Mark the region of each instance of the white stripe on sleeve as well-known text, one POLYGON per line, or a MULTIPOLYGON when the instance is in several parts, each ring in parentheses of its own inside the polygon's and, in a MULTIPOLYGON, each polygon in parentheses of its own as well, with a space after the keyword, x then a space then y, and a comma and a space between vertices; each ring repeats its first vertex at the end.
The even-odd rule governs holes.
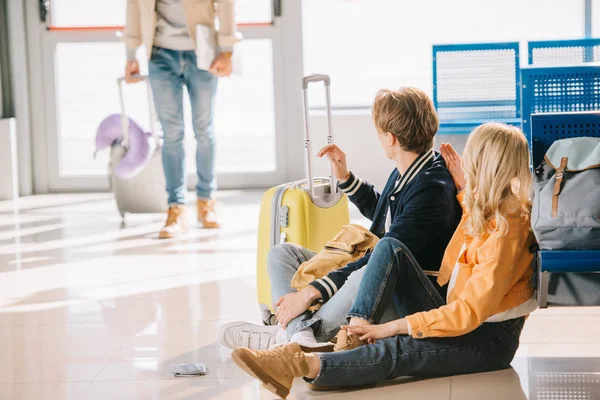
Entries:
POLYGON ((321 279, 324 281, 330 284, 330 285, 333 290, 334 295, 338 290, 337 286, 335 284, 328 276, 325 276, 321 279))
POLYGON ((349 196, 352 196, 359 190, 363 183, 362 179, 359 178, 357 179, 358 183, 354 189, 351 192, 347 192, 348 197, 349 196))

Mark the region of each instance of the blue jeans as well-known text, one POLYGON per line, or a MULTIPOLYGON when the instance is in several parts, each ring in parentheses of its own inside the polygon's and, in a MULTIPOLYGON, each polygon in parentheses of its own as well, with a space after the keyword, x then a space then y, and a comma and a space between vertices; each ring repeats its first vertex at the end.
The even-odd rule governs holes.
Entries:
MULTIPOLYGON (((353 386, 370 384, 403 376, 431 377, 490 371, 507 368, 510 364, 519 345, 519 337, 524 324, 524 317, 497 323, 486 323, 464 336, 418 339, 404 334, 377 341, 377 343, 363 346, 350 351, 320 354, 321 372, 312 382, 323 386, 353 386)), ((438 308, 445 304, 443 293, 430 281, 407 248, 400 242, 391 238, 384 238, 377 245, 365 269, 358 295, 348 315, 358 317, 376 323, 380 322, 386 305, 392 301, 400 318, 413 313, 438 308)))
POLYGON ((197 181, 196 192, 198 198, 210 199, 216 187, 214 172, 215 156, 215 142, 213 128, 214 103, 218 79, 207 71, 198 69, 196 65, 196 56, 194 51, 180 51, 161 48, 155 46, 152 50, 149 66, 149 75, 158 118, 162 126, 164 137, 162 152, 162 159, 169 204, 185 204, 186 182, 185 163, 183 99, 183 85, 187 88, 191 105, 193 130, 197 144, 196 157, 197 181))
MULTIPOLYGON (((373 324, 380 324, 386 305, 393 304, 398 314, 402 318, 417 312, 426 311, 444 306, 447 287, 440 287, 427 276, 410 251, 398 240, 391 238, 383 238, 378 243, 373 251, 368 263, 364 268, 366 270, 357 297, 347 316, 362 318, 373 324)), ((437 270, 440 268, 427 268, 431 270, 437 270)))
MULTIPOLYGON (((294 334, 306 329, 312 329, 318 342, 326 342, 334 337, 345 322, 347 314, 358 292, 363 270, 361 269, 351 274, 344 286, 326 303, 316 312, 306 311, 290 322, 286 328, 288 339, 294 334)), ((267 267, 270 280, 273 305, 281 296, 297 291, 291 287, 291 281, 299 266, 313 257, 315 253, 297 245, 289 243, 284 243, 273 248, 269 253, 267 261, 267 267)))

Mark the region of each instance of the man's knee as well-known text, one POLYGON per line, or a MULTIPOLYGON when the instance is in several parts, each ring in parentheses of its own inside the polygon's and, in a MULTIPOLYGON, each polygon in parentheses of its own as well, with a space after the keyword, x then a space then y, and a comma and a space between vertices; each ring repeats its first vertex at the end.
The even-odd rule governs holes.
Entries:
POLYGON ((160 119, 163 126, 163 147, 167 148, 176 147, 184 144, 185 136, 184 129, 183 116, 176 113, 177 112, 172 113, 164 112, 160 119))
POLYGON ((297 245, 290 243, 283 243, 275 246, 270 250, 267 256, 267 271, 270 276, 273 272, 277 273, 281 269, 281 265, 289 263, 290 258, 294 258, 294 249, 297 245))
POLYGON ((193 125, 194 131, 194 136, 197 143, 200 146, 215 145, 215 138, 213 134, 213 128, 212 123, 198 122, 193 125))
POLYGON ((343 288, 347 288, 347 290, 358 291, 359 286, 361 281, 364 274, 365 269, 361 267, 361 269, 355 271, 350 274, 346 282, 340 291, 345 289, 343 288))
POLYGON ((178 149, 182 146, 184 145, 184 139, 182 135, 176 134, 175 134, 167 136, 167 135, 164 136, 163 145, 163 149, 165 149, 169 151, 173 149, 178 149))

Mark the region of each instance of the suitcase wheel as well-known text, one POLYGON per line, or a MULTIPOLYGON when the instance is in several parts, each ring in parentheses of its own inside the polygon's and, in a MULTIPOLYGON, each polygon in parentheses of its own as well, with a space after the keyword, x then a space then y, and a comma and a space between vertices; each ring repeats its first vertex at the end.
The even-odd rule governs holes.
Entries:
POLYGON ((261 317, 264 325, 277 325, 278 323, 277 319, 268 306, 264 304, 259 304, 259 306, 261 310, 261 317))
POLYGON ((274 326, 278 324, 278 321, 275 315, 274 314, 270 314, 265 320, 263 320, 264 325, 270 326, 274 326))

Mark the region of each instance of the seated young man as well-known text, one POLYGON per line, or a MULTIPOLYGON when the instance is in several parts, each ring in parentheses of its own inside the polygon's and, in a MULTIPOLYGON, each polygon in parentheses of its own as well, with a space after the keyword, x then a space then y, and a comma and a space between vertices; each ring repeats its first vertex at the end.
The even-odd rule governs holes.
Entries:
MULTIPOLYGON (((395 166, 381 195, 370 185, 348 171, 345 153, 334 144, 320 150, 319 157, 327 156, 332 164, 334 176, 338 179, 340 189, 345 192, 365 217, 372 221, 371 232, 380 237, 394 238, 406 246, 425 270, 429 270, 430 280, 443 297, 445 293, 435 280, 444 251, 461 218, 461 208, 456 199, 455 185, 441 155, 433 150, 434 138, 440 124, 433 104, 427 95, 419 89, 407 87, 397 91, 381 90, 376 96, 373 106, 373 118, 379 140, 387 158, 395 161, 395 166)), ((281 326, 263 326, 240 322, 231 323, 222 327, 219 333, 220 343, 232 349, 243 347, 260 350, 291 341, 316 350, 321 346, 317 343, 330 341, 346 322, 346 318, 358 291, 365 265, 376 260, 369 254, 357 261, 332 272, 298 292, 290 287, 292 278, 300 265, 316 254, 295 244, 286 243, 273 248, 268 257, 268 269, 277 318, 281 326), (323 304, 314 314, 307 310, 316 300, 323 304)))

